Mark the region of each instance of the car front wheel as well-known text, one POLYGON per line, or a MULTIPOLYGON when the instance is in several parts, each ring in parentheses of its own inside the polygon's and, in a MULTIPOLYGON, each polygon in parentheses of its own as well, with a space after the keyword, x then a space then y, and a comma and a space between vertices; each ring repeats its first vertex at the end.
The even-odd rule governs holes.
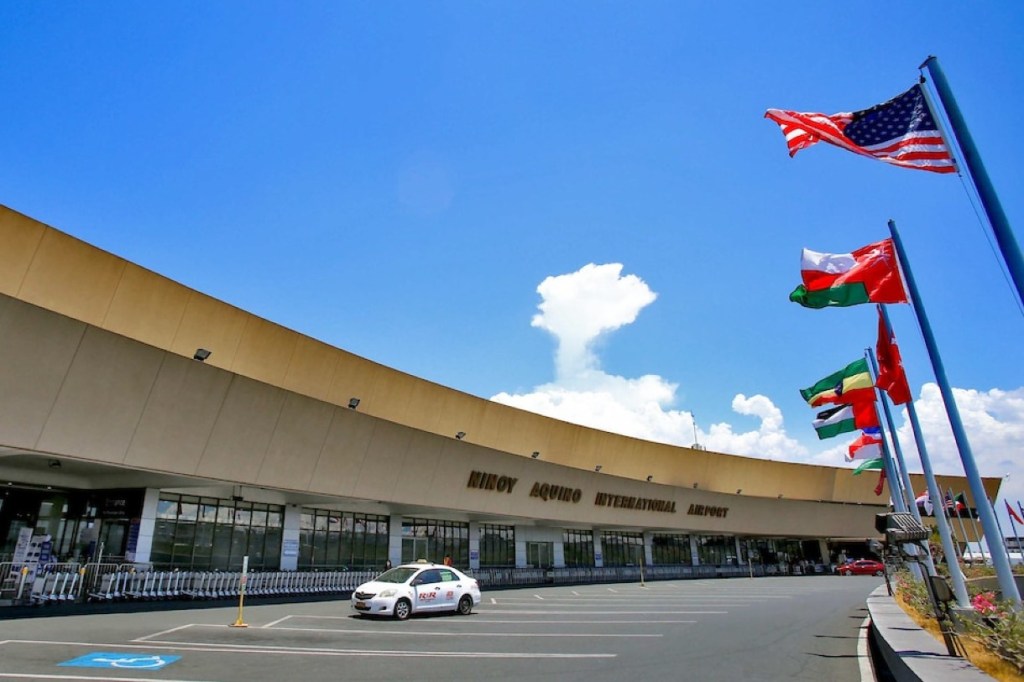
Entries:
POLYGON ((398 620, 404 621, 408 619, 411 614, 411 603, 406 599, 400 599, 396 604, 394 608, 394 617, 398 620))
POLYGON ((460 600, 457 607, 457 613, 461 615, 469 615, 471 612, 473 606, 473 602, 471 597, 465 594, 460 600))
POLYGON ((876 570, 874 574, 876 576, 882 576, 884 575, 884 571, 880 570, 876 570))

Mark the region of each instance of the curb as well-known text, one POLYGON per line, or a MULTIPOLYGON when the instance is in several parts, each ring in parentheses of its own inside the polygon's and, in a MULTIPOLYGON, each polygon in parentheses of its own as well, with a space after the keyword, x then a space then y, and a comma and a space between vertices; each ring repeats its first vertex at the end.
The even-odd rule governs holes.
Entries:
POLYGON ((976 682, 989 681, 994 679, 965 659, 950 656, 943 644, 911 619, 888 593, 887 588, 883 585, 873 591, 867 599, 874 637, 886 665, 897 682, 933 682, 938 679, 947 682, 976 682))

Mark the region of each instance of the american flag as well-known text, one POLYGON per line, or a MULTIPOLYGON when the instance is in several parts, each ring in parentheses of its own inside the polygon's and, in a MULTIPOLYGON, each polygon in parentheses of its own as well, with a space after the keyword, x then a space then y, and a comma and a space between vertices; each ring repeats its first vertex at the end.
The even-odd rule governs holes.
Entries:
POLYGON ((775 121, 781 128, 785 136, 791 157, 801 150, 822 141, 898 166, 940 173, 951 173, 957 170, 949 149, 944 142, 921 86, 917 84, 902 94, 882 104, 857 112, 828 115, 775 109, 766 110, 765 117, 775 121))

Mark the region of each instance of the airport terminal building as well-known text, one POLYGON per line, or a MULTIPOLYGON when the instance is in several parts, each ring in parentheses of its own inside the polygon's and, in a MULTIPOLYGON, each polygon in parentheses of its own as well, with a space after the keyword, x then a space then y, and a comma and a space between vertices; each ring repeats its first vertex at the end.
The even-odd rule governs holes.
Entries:
MULTIPOLYGON (((251 567, 264 570, 373 569, 394 562, 451 555, 455 564, 472 570, 620 566, 790 566, 799 561, 828 565, 841 550, 856 555, 875 534, 874 515, 887 510, 888 493, 876 497, 874 476, 852 477, 850 469, 778 462, 643 441, 539 416, 429 382, 338 349, 200 293, 0 205, 0 561, 10 561, 27 536, 47 538, 42 550, 56 561, 118 560, 164 568, 237 570, 246 556, 251 567)), ((940 488, 966 489, 963 477, 939 477, 940 488)), ((985 487, 994 500, 1000 479, 988 477, 985 487)))

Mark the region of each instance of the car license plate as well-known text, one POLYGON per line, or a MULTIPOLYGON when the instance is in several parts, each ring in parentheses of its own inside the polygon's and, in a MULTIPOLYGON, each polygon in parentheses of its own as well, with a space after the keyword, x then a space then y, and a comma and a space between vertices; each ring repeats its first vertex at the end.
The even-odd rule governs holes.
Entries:
POLYGON ((368 607, 366 603, 362 601, 357 601, 355 605, 355 608, 360 609, 367 609, 368 607))

